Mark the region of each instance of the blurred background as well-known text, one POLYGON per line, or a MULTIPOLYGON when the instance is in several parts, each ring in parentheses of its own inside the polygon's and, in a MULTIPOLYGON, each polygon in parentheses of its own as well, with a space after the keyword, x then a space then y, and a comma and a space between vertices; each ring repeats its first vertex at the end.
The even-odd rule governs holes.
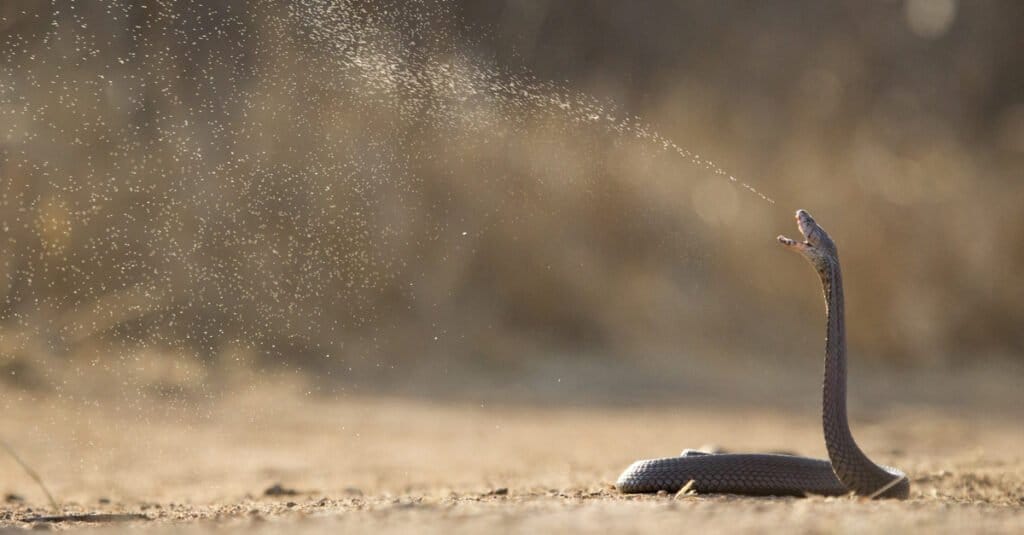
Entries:
POLYGON ((837 241, 844 263, 851 348, 862 367, 939 371, 1017 361, 1024 355, 1024 176, 1024 3, 935 0, 761 3, 756 1, 630 2, 581 0, 356 2, 79 1, 5 0, 0 7, 0 377, 4 389, 74 390, 135 389, 171 394, 273 373, 293 374, 326 392, 368 387, 435 391, 536 379, 554 388, 598 389, 634 377, 665 378, 664 369, 684 376, 704 367, 754 375, 798 368, 818 374, 824 315, 818 281, 803 261, 776 245, 776 234, 794 235, 793 211, 807 208, 837 241))

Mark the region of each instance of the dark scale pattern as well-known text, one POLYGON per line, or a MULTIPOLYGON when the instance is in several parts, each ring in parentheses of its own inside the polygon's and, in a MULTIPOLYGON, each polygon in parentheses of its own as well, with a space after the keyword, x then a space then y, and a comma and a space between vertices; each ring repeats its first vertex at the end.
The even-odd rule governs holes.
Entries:
POLYGON ((852 491, 860 495, 871 496, 896 480, 901 480, 877 497, 906 498, 909 494, 909 481, 902 471, 877 465, 866 456, 856 443, 849 428, 846 407, 846 345, 844 325, 844 307, 842 287, 842 277, 837 257, 833 256, 826 265, 819 267, 826 302, 827 326, 825 369, 823 388, 823 428, 826 444, 833 469, 840 480, 852 491))
POLYGON ((849 490, 838 480, 829 461, 796 456, 765 454, 716 454, 710 455, 673 457, 638 461, 625 470, 616 483, 618 490, 628 493, 665 491, 676 492, 692 479, 694 483, 693 489, 701 493, 728 493, 762 495, 786 495, 803 496, 808 494, 829 495, 847 494, 849 490))
POLYGON ((617 489, 626 493, 667 491, 676 492, 693 479, 695 491, 703 493, 729 493, 759 495, 840 495, 852 492, 867 497, 906 499, 909 494, 909 482, 903 471, 875 464, 860 450, 849 429, 846 408, 846 349, 842 281, 837 250, 832 240, 807 212, 799 210, 795 218, 806 241, 799 242, 780 236, 779 241, 808 259, 821 277, 826 304, 827 320, 822 422, 829 461, 796 456, 761 454, 688 454, 678 457, 637 461, 624 471, 617 482, 617 489))

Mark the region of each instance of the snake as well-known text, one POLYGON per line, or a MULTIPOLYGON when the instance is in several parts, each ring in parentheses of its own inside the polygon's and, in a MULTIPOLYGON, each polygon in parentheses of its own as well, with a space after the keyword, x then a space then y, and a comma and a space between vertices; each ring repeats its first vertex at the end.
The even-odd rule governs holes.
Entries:
POLYGON ((808 261, 820 277, 826 305, 826 334, 822 407, 822 422, 828 460, 778 453, 715 453, 686 449, 680 456, 636 461, 620 475, 615 486, 621 493, 677 492, 685 488, 687 492, 795 496, 823 495, 827 496, 852 495, 874 498, 906 499, 909 495, 910 483, 905 473, 895 468, 877 464, 870 460, 854 440, 847 417, 847 352, 842 279, 837 248, 832 239, 806 210, 798 210, 794 218, 804 239, 800 242, 781 235, 776 239, 786 248, 798 253, 808 261))

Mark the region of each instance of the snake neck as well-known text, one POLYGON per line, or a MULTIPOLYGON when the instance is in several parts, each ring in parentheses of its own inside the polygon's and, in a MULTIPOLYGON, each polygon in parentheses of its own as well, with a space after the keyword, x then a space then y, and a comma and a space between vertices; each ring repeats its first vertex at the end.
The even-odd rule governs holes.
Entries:
POLYGON ((838 260, 833 260, 818 269, 822 281, 826 306, 827 325, 823 395, 823 425, 827 449, 834 471, 842 483, 858 494, 871 495, 891 482, 894 474, 875 464, 863 453, 854 440, 848 422, 846 400, 847 375, 846 354, 847 356, 842 278, 838 260))

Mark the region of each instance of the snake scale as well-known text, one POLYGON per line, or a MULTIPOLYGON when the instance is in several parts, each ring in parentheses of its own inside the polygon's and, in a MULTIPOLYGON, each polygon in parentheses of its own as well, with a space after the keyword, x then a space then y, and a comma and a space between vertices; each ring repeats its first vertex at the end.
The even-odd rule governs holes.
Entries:
POLYGON ((820 276, 826 304, 826 338, 822 412, 822 422, 829 460, 781 454, 717 454, 688 450, 680 456, 636 461, 621 474, 615 486, 623 493, 632 493, 665 491, 676 492, 693 480, 691 488, 701 493, 727 493, 757 495, 842 495, 851 493, 872 498, 908 498, 910 485, 905 474, 897 469, 875 464, 858 447, 849 428, 846 406, 846 345, 842 281, 837 249, 831 238, 805 210, 797 210, 796 216, 797 225, 805 240, 799 242, 780 235, 777 240, 787 248, 800 254, 810 262, 820 276))

